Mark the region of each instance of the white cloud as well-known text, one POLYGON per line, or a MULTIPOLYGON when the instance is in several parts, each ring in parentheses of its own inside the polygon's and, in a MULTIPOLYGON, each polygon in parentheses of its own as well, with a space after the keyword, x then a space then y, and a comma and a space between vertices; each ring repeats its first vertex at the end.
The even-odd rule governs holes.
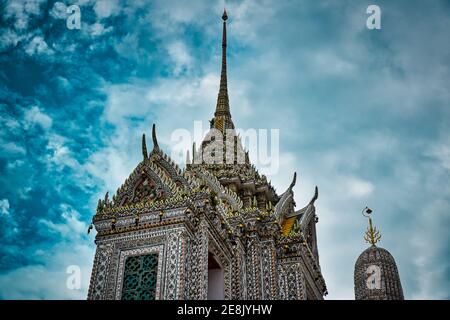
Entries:
POLYGON ((52 120, 48 115, 41 111, 39 107, 35 106, 33 106, 25 112, 24 119, 24 125, 26 130, 34 125, 38 125, 44 129, 47 130, 52 126, 52 120))
POLYGON ((10 206, 9 201, 8 199, 3 199, 1 200, 0 201, 0 213, 6 215, 10 214, 9 213, 10 206))
POLYGON ((40 259, 43 263, 21 267, 0 275, 0 296, 4 299, 69 299, 86 300, 94 254, 94 248, 85 244, 75 244, 71 242, 69 243, 60 243, 48 249, 45 248, 36 253, 36 257, 40 259), (80 267, 81 271, 81 289, 69 290, 66 283, 69 276, 66 269, 71 265, 76 265, 80 267))
POLYGON ((3 29, 1 34, 0 35, 0 51, 2 51, 10 47, 11 46, 13 47, 17 45, 17 44, 23 37, 19 35, 15 32, 9 29, 3 29))
POLYGON ((443 168, 450 170, 450 140, 449 138, 447 142, 445 142, 436 144, 432 146, 431 145, 430 155, 434 157, 439 161, 443 168))
POLYGON ((348 193, 345 195, 358 198, 363 197, 365 197, 369 195, 373 192, 375 188, 373 184, 369 181, 365 181, 356 177, 348 177, 343 179, 343 183, 348 193))
POLYGON ((357 67, 355 64, 342 57, 340 57, 334 52, 325 51, 325 50, 323 51, 315 52, 307 59, 313 64, 311 67, 322 75, 336 75, 344 77, 347 77, 351 75, 356 71, 357 67))
POLYGON ((184 42, 180 41, 175 41, 168 45, 167 49, 170 56, 174 63, 173 71, 175 75, 179 75, 181 72, 189 70, 193 61, 184 42))
POLYGON ((26 152, 25 148, 13 142, 8 142, 4 143, 1 139, 0 141, 0 145, 3 151, 6 153, 11 155, 22 156, 26 154, 26 152))
POLYGON ((113 29, 113 27, 111 26, 107 28, 105 28, 103 24, 96 22, 90 26, 91 34, 93 36, 98 36, 111 32, 113 29))
POLYGON ((46 219, 40 219, 39 222, 45 229, 51 232, 57 233, 65 239, 74 239, 72 240, 80 239, 83 234, 87 232, 87 227, 86 223, 80 220, 80 214, 74 208, 67 204, 61 204, 58 209, 61 213, 63 221, 62 223, 56 223, 50 220, 46 219))
POLYGON ((103 113, 104 120, 113 125, 122 125, 128 122, 131 117, 141 117, 148 116, 154 107, 146 103, 144 99, 145 95, 146 85, 141 83, 136 83, 132 84, 109 85, 105 87, 104 91, 107 95, 107 102, 103 113))
POLYGON ((51 10, 50 11, 50 15, 54 18, 59 19, 63 19, 67 18, 68 14, 67 13, 67 8, 66 4, 63 3, 58 1, 59 2, 55 2, 51 10))
POLYGON ((42 36, 35 36, 30 42, 27 46, 25 50, 28 55, 32 56, 36 54, 41 55, 52 55, 54 51, 50 48, 49 47, 42 36))
POLYGON ((411 258, 412 265, 408 267, 414 275, 411 280, 415 282, 418 289, 410 293, 411 299, 449 299, 449 294, 448 290, 450 281, 447 275, 449 264, 445 261, 445 257, 448 253, 447 248, 450 238, 448 232, 448 228, 450 224, 450 215, 443 209, 447 204, 444 199, 437 199, 430 199, 429 203, 426 203, 416 218, 417 224, 420 225, 419 232, 412 232, 409 240, 410 252, 414 252, 411 258))
POLYGON ((50 133, 48 136, 48 142, 46 148, 47 154, 46 152, 45 161, 48 167, 53 167, 60 171, 64 168, 68 167, 74 170, 79 170, 80 165, 73 155, 71 151, 67 145, 67 139, 64 137, 54 133, 50 133))
POLYGON ((106 18, 108 17, 118 15, 121 10, 120 3, 116 0, 99 0, 95 3, 94 10, 98 18, 103 19, 101 18, 106 18))
MULTIPOLYGON (((85 170, 94 177, 103 183, 102 194, 106 193, 106 191, 110 191, 110 194, 115 193, 116 189, 125 182, 125 180, 131 173, 133 169, 139 162, 140 149, 137 143, 133 143, 133 141, 127 140, 128 143, 126 143, 121 146, 117 144, 111 144, 107 147, 100 150, 91 155, 84 166, 85 170), (133 145, 136 148, 132 148, 133 145)), ((140 140, 138 136, 134 135, 136 141, 140 140)), ((98 197, 102 197, 100 194, 98 197)))
POLYGON ((41 12, 41 6, 44 0, 24 0, 22 1, 9 1, 6 7, 5 14, 7 18, 11 17, 15 17, 14 27, 17 29, 22 30, 27 28, 29 24, 30 15, 39 15, 41 12))
POLYGON ((175 109, 181 109, 182 113, 186 108, 200 108, 204 109, 209 108, 209 113, 206 117, 213 113, 220 80, 219 74, 207 74, 199 78, 182 78, 178 80, 174 79, 168 80, 166 79, 158 81, 155 85, 147 89, 146 99, 151 103, 155 103, 164 107, 164 109, 168 108, 172 111, 175 109), (179 107, 183 104, 183 108, 179 107))

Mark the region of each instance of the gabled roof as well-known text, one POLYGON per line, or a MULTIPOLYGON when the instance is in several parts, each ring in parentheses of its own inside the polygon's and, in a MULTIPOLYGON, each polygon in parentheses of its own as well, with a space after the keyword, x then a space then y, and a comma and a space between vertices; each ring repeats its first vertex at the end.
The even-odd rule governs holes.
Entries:
POLYGON ((198 183, 182 171, 176 163, 165 153, 160 148, 157 141, 156 134, 155 125, 153 125, 152 132, 153 148, 149 155, 147 152, 145 133, 142 138, 142 147, 143 159, 136 167, 130 175, 125 181, 117 190, 110 202, 108 192, 103 200, 99 200, 97 212, 101 211, 105 208, 119 207, 142 202, 151 202, 169 198, 184 190, 190 190, 195 187, 198 183))

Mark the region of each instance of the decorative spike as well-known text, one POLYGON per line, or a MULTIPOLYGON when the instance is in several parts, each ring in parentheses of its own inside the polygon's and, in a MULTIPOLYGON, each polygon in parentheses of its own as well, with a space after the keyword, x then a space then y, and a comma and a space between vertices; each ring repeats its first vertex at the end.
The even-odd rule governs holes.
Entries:
POLYGON ((196 151, 196 144, 194 141, 192 149, 192 163, 195 164, 196 164, 196 156, 197 158, 196 151))
POLYGON ((142 149, 143 157, 144 159, 148 159, 148 155, 146 143, 145 134, 143 134, 142 137, 142 149))
POLYGON ((291 182, 290 189, 291 189, 295 186, 296 182, 297 174, 298 173, 294 172, 293 181, 291 182))
POLYGON ((153 146, 154 150, 159 150, 159 146, 157 141, 156 132, 156 127, 154 123, 152 126, 152 134, 153 146))
POLYGON ((310 204, 314 204, 314 203, 318 198, 318 188, 319 187, 315 186, 315 192, 313 197, 310 202, 310 204))

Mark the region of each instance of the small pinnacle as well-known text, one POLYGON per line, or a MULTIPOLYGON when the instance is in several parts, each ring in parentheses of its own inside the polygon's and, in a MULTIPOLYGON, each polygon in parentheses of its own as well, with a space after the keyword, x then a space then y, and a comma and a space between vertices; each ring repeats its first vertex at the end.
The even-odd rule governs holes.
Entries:
POLYGON ((148 155, 146 143, 145 134, 143 134, 142 139, 142 148, 143 158, 146 159, 148 158, 148 155))
POLYGON ((153 148, 155 149, 159 149, 159 146, 157 141, 156 132, 155 124, 153 124, 152 127, 152 132, 153 148))
POLYGON ((226 10, 226 9, 224 9, 224 12, 222 18, 225 22, 228 18, 228 16, 226 10))

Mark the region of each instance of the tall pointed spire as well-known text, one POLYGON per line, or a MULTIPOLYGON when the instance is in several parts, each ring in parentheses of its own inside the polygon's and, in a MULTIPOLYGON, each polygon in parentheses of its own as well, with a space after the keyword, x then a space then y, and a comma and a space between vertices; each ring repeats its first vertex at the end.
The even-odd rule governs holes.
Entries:
POLYGON ((221 73, 220 86, 217 100, 216 109, 214 114, 214 118, 211 123, 211 125, 220 130, 223 131, 223 129, 234 128, 234 126, 231 120, 231 116, 229 102, 227 83, 227 71, 226 50, 227 46, 226 23, 228 16, 225 9, 222 16, 223 24, 222 47, 222 58, 221 73))

